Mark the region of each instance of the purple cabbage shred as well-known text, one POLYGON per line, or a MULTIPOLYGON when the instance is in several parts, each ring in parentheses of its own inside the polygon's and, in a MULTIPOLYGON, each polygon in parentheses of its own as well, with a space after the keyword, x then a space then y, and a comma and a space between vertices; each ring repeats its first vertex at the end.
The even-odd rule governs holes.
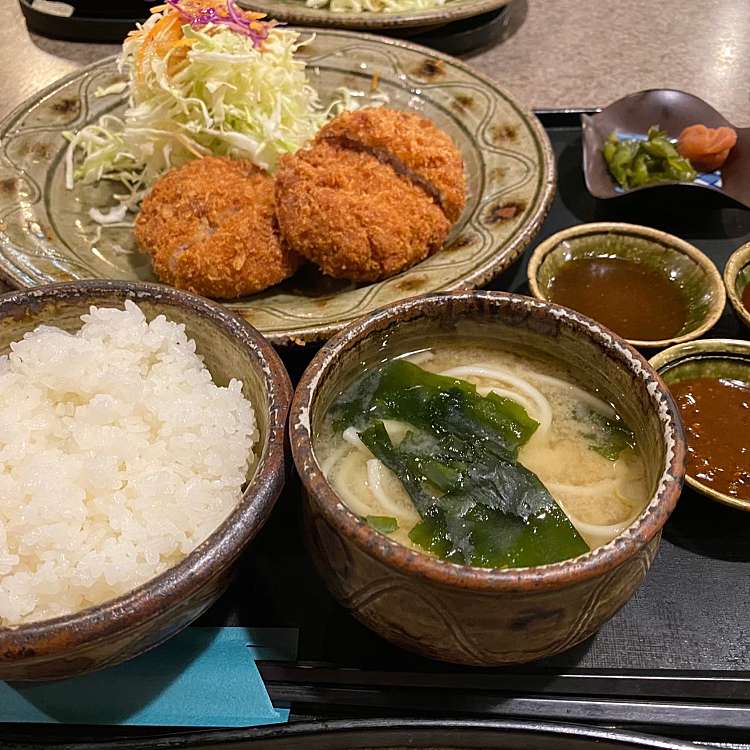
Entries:
POLYGON ((185 9, 183 0, 165 0, 169 5, 177 11, 180 16, 194 28, 199 28, 209 24, 226 26, 231 30, 249 37, 257 48, 268 37, 270 30, 275 24, 261 20, 262 16, 254 18, 248 18, 241 12, 237 8, 234 0, 226 0, 226 14, 222 13, 214 7, 203 7, 196 11, 185 9))

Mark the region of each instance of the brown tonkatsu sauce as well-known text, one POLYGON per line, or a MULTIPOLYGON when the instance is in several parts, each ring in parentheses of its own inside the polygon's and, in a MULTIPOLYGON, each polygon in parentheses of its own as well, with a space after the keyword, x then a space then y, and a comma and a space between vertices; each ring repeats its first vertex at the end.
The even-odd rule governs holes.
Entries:
POLYGON ((748 282, 743 291, 741 298, 742 303, 746 310, 750 313, 750 282, 748 282))
POLYGON ((564 264, 551 283, 549 294, 552 301, 574 309, 596 320, 625 338, 633 340, 653 341, 671 338, 679 333, 687 319, 687 308, 680 287, 665 275, 628 259, 609 257, 585 257, 572 260, 564 264))
POLYGON ((704 484, 723 493, 742 500, 750 500, 750 385, 729 379, 706 377, 686 380, 670 385, 670 389, 680 409, 687 435, 688 449, 688 462, 687 473, 704 484))

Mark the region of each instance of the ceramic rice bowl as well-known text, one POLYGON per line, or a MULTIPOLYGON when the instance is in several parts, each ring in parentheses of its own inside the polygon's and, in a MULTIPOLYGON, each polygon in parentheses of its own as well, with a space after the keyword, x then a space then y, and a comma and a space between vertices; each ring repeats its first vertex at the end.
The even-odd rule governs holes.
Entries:
POLYGON ((291 394, 290 380, 276 352, 255 329, 222 307, 207 300, 158 284, 105 281, 85 281, 47 286, 0 296, 0 353, 6 353, 10 344, 43 323, 72 331, 81 328, 80 316, 92 305, 121 307, 127 298, 138 304, 149 320, 162 313, 172 321, 185 324, 187 335, 194 339, 215 382, 225 386, 232 377, 243 381, 243 393, 253 402, 260 436, 254 452, 259 457, 251 468, 241 499, 222 525, 180 563, 123 596, 70 615, 0 630, 0 680, 43 680, 64 678, 114 665, 162 643, 192 622, 215 602, 229 584, 234 563, 268 518, 285 481, 284 448, 286 420, 291 394))

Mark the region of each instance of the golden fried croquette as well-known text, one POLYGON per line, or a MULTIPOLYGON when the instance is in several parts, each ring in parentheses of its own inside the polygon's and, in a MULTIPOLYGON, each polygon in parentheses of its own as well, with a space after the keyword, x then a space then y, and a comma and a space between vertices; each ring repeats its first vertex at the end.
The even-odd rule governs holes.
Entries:
POLYGON ((450 229, 450 223, 437 203, 422 189, 409 180, 398 176, 391 167, 368 153, 340 147, 334 143, 322 140, 290 157, 284 158, 276 177, 277 216, 282 233, 290 246, 316 264, 329 276, 361 282, 370 282, 395 274, 421 260, 441 247, 450 229))
POLYGON ((231 299, 263 290, 291 276, 302 263, 302 259, 288 249, 279 234, 275 216, 273 179, 250 162, 220 157, 204 157, 172 170, 159 179, 143 202, 135 226, 135 236, 141 248, 151 256, 155 273, 162 282, 209 297, 231 299))
POLYGON ((328 275, 360 282, 374 281, 397 273, 415 264, 441 248, 453 222, 459 218, 466 200, 463 160, 451 139, 431 122, 420 116, 382 108, 370 108, 340 115, 322 129, 311 146, 283 159, 276 180, 277 215, 282 234, 292 248, 316 264, 328 275))
POLYGON ((342 114, 326 125, 317 136, 318 140, 329 139, 357 144, 373 151, 383 151, 397 160, 410 171, 429 183, 438 192, 438 201, 452 224, 457 221, 466 203, 466 188, 463 159, 458 149, 450 137, 430 120, 420 115, 381 107, 377 108, 366 108, 342 114))

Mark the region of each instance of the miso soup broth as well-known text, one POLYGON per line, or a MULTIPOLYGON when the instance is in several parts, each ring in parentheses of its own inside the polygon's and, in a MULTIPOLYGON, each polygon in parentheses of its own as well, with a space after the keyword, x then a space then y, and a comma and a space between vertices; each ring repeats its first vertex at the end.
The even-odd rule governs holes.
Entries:
POLYGON ((451 561, 483 567, 520 567, 549 563, 573 557, 610 541, 635 520, 650 496, 648 477, 633 434, 611 405, 576 384, 555 364, 502 350, 489 339, 435 340, 431 346, 399 356, 366 372, 335 399, 316 437, 315 452, 324 473, 347 507, 397 542, 451 561))

